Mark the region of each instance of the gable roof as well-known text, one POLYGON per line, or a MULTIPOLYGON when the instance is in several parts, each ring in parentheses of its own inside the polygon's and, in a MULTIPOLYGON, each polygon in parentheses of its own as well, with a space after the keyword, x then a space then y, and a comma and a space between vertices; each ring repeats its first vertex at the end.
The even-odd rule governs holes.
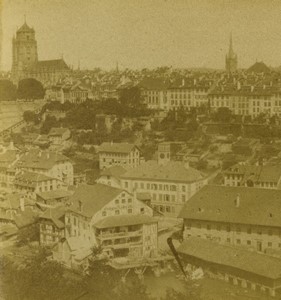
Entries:
POLYGON ((250 68, 248 68, 247 72, 252 73, 252 72, 257 73, 267 73, 271 72, 270 68, 263 62, 258 62, 254 63, 250 68))
POLYGON ((58 207, 54 208, 50 208, 45 211, 40 217, 40 219, 44 219, 52 221, 57 227, 61 229, 65 227, 64 218, 65 213, 67 209, 66 207, 58 207))
POLYGON ((105 185, 101 184, 96 184, 94 185, 81 185, 77 188, 72 196, 69 200, 72 204, 69 209, 74 211, 79 212, 79 201, 83 202, 82 203, 82 213, 90 218, 107 204, 119 195, 123 190, 105 185))
POLYGON ((206 185, 189 199, 185 204, 179 215, 180 218, 188 219, 209 221, 231 223, 246 224, 281 227, 281 190, 243 187, 232 187, 226 186, 206 185), (239 207, 236 207, 235 202, 239 195, 239 207))
POLYGON ((129 153, 137 146, 133 144, 123 143, 115 143, 103 142, 99 147, 98 152, 117 153, 129 153))
POLYGON ((154 218, 150 216, 144 215, 120 215, 118 216, 111 216, 104 218, 100 220, 94 224, 95 227, 100 229, 107 228, 117 227, 135 225, 157 223, 157 219, 154 218))
POLYGON ((181 244, 177 250, 179 254, 191 256, 204 261, 230 267, 273 279, 281 278, 281 260, 278 258, 240 248, 228 245, 224 245, 216 243, 207 239, 203 239, 195 237, 190 237, 181 244))
POLYGON ((170 161, 165 165, 161 165, 156 162, 158 161, 148 161, 133 169, 129 170, 121 176, 121 178, 128 179, 136 179, 155 180, 159 180, 173 182, 193 182, 201 180, 206 176, 199 171, 191 167, 186 168, 182 162, 170 161))

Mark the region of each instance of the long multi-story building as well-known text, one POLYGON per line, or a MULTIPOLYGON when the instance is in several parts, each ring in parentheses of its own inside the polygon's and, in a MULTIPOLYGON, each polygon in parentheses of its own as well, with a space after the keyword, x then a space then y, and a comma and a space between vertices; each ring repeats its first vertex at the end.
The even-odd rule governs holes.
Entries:
POLYGON ((99 165, 100 169, 105 169, 114 166, 121 166, 125 168, 133 168, 139 166, 141 162, 141 152, 139 148, 134 144, 122 143, 109 143, 105 142, 100 145, 98 150, 99 156, 99 165))
POLYGON ((193 236, 212 240, 220 243, 237 246, 242 246, 250 248, 260 252, 269 251, 269 249, 281 250, 281 200, 281 190, 241 187, 232 187, 207 185, 187 201, 179 215, 184 221, 184 238, 186 239, 193 236))
POLYGON ((257 165, 241 164, 237 164, 232 166, 223 172, 224 182, 224 186, 244 186, 261 188, 276 189, 280 189, 281 177, 281 165, 257 165))
POLYGON ((157 161, 149 161, 144 163, 138 167, 127 171, 125 174, 121 175, 122 188, 134 194, 141 193, 149 193, 151 200, 151 206, 156 210, 164 215, 172 217, 176 217, 186 201, 206 184, 207 184, 207 178, 205 174, 181 162, 170 161, 160 165, 157 161))

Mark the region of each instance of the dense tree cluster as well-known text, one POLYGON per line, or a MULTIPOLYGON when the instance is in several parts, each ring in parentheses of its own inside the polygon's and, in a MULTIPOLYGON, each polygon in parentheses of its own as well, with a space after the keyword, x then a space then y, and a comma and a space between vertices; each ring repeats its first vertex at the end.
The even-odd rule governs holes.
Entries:
MULTIPOLYGON (((132 299, 139 300, 157 300, 149 294, 145 285, 136 276, 132 278, 128 278, 124 281, 121 280, 124 272, 115 270, 108 265, 106 260, 97 260, 93 259, 90 264, 87 274, 77 273, 67 269, 59 263, 53 260, 47 259, 47 251, 41 248, 38 253, 28 258, 20 263, 4 256, 0 257, 0 284, 1 296, 7 300, 52 300, 56 299, 63 300, 76 300, 80 299, 87 300, 110 300, 114 299, 119 300, 128 300, 132 299)), ((171 289, 166 290, 166 295, 160 300, 177 300, 186 299, 195 300, 199 299, 199 293, 190 283, 186 283, 186 292, 177 292, 171 289)))

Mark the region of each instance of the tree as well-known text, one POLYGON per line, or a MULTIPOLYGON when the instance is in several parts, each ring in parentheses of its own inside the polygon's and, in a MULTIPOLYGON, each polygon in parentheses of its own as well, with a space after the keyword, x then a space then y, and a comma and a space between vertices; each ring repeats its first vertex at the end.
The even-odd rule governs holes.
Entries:
POLYGON ((232 113, 230 109, 226 107, 219 107, 217 111, 214 115, 214 117, 215 121, 223 123, 228 123, 230 122, 232 117, 232 113))
POLYGON ((9 80, 0 80, 0 101, 5 101, 16 100, 16 95, 17 91, 16 90, 16 86, 9 80))
POLYGON ((39 123, 39 119, 37 114, 34 113, 36 112, 28 110, 23 113, 23 118, 25 122, 29 123, 33 122, 32 123, 38 124, 39 123))
POLYGON ((36 79, 30 78, 20 80, 18 86, 17 95, 19 99, 43 99, 45 94, 45 91, 41 82, 37 81, 36 79))
POLYGON ((19 229, 17 236, 17 245, 19 246, 26 245, 31 242, 35 241, 39 241, 40 237, 40 235, 39 224, 36 223, 29 226, 19 229))
POLYGON ((41 128, 41 134, 48 134, 51 128, 54 127, 59 127, 59 123, 56 119, 56 117, 52 116, 47 116, 46 119, 43 124, 41 128))

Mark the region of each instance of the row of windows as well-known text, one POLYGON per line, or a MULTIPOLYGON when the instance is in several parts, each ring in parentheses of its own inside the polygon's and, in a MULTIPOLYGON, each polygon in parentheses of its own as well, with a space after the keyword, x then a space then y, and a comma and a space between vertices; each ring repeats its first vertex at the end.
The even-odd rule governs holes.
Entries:
MULTIPOLYGON (((241 234, 241 227, 237 226, 236 225, 235 229, 233 228, 229 225, 225 226, 219 225, 215 225, 207 224, 206 227, 207 230, 214 230, 221 231, 225 230, 227 232, 235 231, 237 235, 238 234, 241 234)), ((186 223, 186 229, 191 229, 191 227, 195 227, 199 229, 203 228, 204 226, 200 223, 193 224, 189 222, 190 223, 186 223)), ((265 232, 270 236, 271 236, 275 233, 276 234, 277 233, 280 237, 281 235, 281 230, 277 230, 279 231, 277 232, 271 229, 269 229, 265 232)), ((260 229, 256 229, 255 232, 259 235, 265 234, 264 230, 260 229)), ((245 229, 245 233, 250 234, 254 233, 253 232, 253 229, 250 227, 248 227, 246 231, 245 229)))
POLYGON ((175 207, 173 206, 157 205, 152 205, 152 208, 160 212, 165 213, 175 213, 175 207))
MULTIPOLYGON (((142 189, 153 190, 168 191, 172 191, 176 192, 178 190, 177 185, 173 184, 172 185, 166 184, 147 183, 142 182, 134 182, 134 188, 136 188, 137 190, 138 187, 142 189)), ((182 192, 186 192, 186 187, 185 185, 181 185, 181 190, 182 192)), ((125 182, 125 188, 128 188, 128 182, 125 182)), ((190 187, 188 184, 188 188, 190 191, 190 187)))

